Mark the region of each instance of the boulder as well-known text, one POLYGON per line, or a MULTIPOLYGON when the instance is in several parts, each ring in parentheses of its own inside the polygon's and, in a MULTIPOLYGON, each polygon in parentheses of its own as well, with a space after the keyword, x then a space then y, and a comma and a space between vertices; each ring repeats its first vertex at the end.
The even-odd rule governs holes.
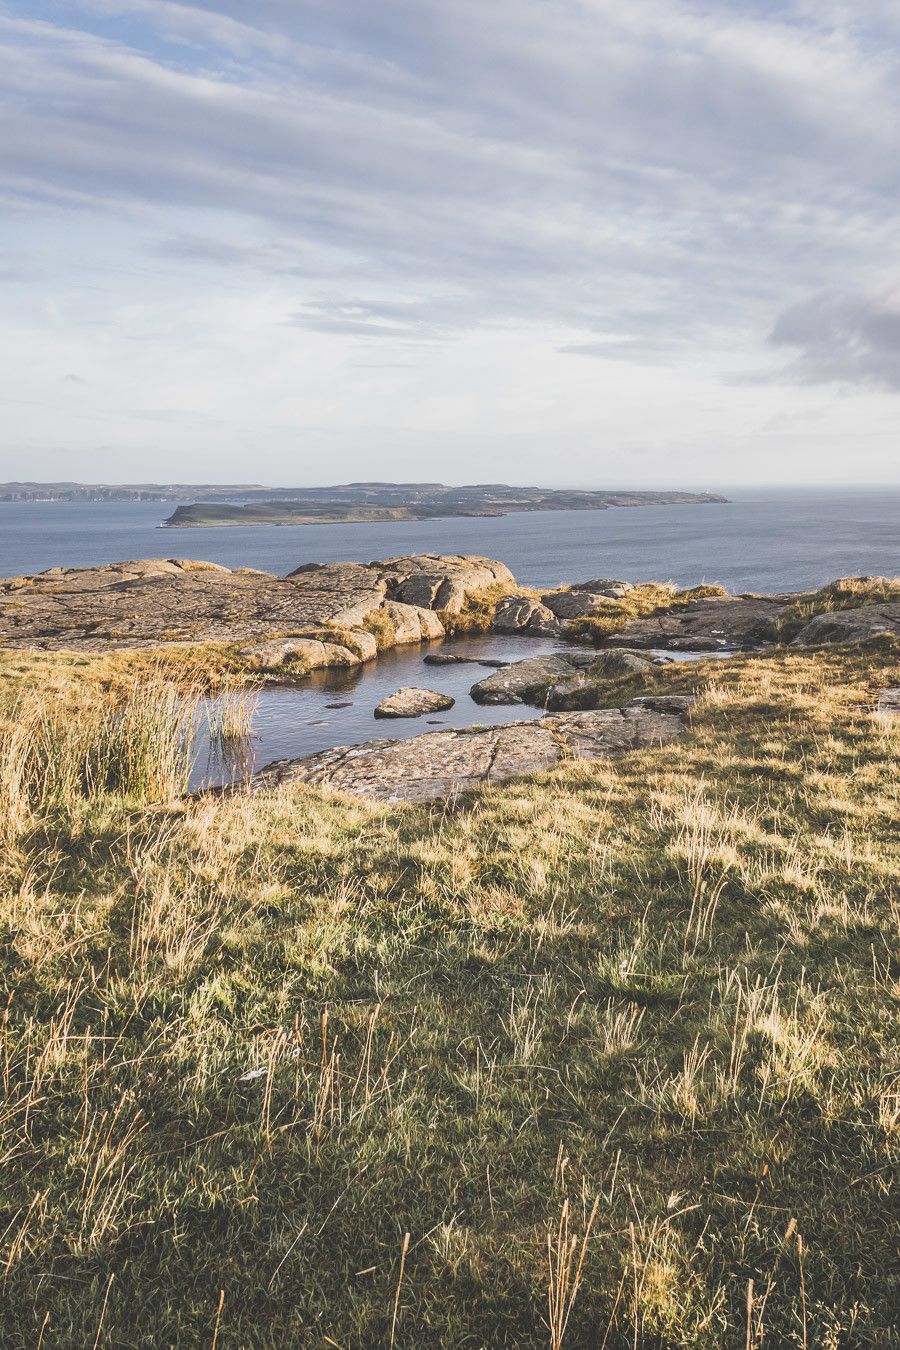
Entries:
POLYGON ((332 667, 348 667, 361 664, 362 656, 342 645, 309 638, 289 637, 259 644, 241 649, 241 654, 253 660, 260 669, 276 669, 287 666, 294 662, 302 662, 307 669, 318 669, 332 667))
POLYGON ((511 595, 499 601, 494 610, 491 626, 494 631, 500 633, 518 633, 526 631, 541 635, 558 636, 562 630, 552 611, 530 597, 522 595, 511 595))
POLYGON ((455 701, 452 697, 432 690, 406 687, 400 689, 379 703, 374 712, 375 718, 398 718, 415 717, 446 710, 454 706, 455 701))
POLYGON ((286 787, 307 785, 387 802, 447 800, 469 790, 552 768, 564 759, 608 758, 667 743, 684 733, 685 723, 681 714, 628 704, 624 708, 585 712, 498 727, 431 732, 405 740, 374 740, 358 746, 336 748, 295 760, 279 761, 256 774, 243 790, 257 792, 286 787))
POLYGON ((605 606, 604 596, 587 591, 572 591, 548 592, 541 597, 542 603, 557 619, 567 621, 590 616, 605 606))
POLYGON ((863 606, 858 608, 833 611, 817 615, 808 622, 794 638, 792 645, 819 645, 860 642, 882 635, 900 635, 900 602, 863 606))
POLYGON ((472 686, 470 693, 475 702, 485 705, 511 704, 530 701, 537 696, 541 701, 544 692, 549 685, 572 676, 574 668, 564 655, 558 654, 526 659, 498 670, 472 686))
POLYGON ((469 597, 498 585, 512 587, 515 583, 512 573, 500 562, 475 555, 418 555, 378 561, 369 565, 371 569, 376 569, 387 585, 389 598, 422 608, 456 613, 463 609, 469 597))
POLYGON ((634 589, 633 584, 623 580, 607 578, 602 578, 574 583, 568 588, 572 591, 579 591, 590 592, 609 599, 620 599, 630 591, 634 589))
POLYGON ((445 636, 445 630, 439 618, 433 610, 394 601, 386 601, 383 608, 392 625, 394 636, 394 645, 406 645, 445 636))
POLYGON ((423 660, 425 664, 434 665, 469 664, 474 664, 478 663, 478 658, 442 652, 433 652, 424 656, 423 660))
POLYGON ((891 715, 900 715, 900 687, 881 690, 878 696, 877 709, 879 713, 891 715))

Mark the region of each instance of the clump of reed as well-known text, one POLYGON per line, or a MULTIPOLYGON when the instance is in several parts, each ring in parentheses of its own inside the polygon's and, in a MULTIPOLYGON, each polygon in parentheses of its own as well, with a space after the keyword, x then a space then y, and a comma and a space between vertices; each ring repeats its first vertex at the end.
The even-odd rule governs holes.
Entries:
MULTIPOLYGON (((0 728, 0 833, 9 841, 42 817, 75 809, 79 804, 110 795, 141 805, 172 799, 187 789, 199 691, 167 680, 161 675, 150 676, 116 689, 49 698, 33 690, 21 696, 0 728)), ((230 709, 226 716, 229 729, 234 717, 230 709)))

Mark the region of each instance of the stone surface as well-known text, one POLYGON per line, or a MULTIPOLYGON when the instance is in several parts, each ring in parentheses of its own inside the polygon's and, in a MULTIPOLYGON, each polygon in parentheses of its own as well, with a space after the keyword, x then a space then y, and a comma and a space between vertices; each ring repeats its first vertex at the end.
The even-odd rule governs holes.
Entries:
POLYGON ((672 741, 686 730, 683 717, 675 711, 658 711, 633 703, 619 709, 575 713, 501 727, 433 732, 401 741, 375 740, 361 745, 337 748, 299 759, 274 763, 256 774, 244 790, 258 792, 291 785, 306 785, 386 801, 424 802, 450 799, 461 793, 517 776, 549 770, 565 758, 608 758, 672 741))
POLYGON ((574 668, 563 654, 530 658, 500 669, 473 685, 470 691, 471 696, 476 703, 487 705, 509 704, 527 702, 538 691, 543 692, 549 684, 572 676, 574 668))
POLYGON ((606 598, 619 599, 634 589, 633 584, 624 580, 608 578, 600 578, 591 580, 574 583, 570 586, 569 590, 591 592, 606 598))
POLYGON ((864 641, 883 634, 900 634, 900 603, 887 603, 829 612, 820 614, 811 619, 795 637, 792 645, 820 645, 864 641))
POLYGON ((605 599, 602 595, 589 591, 573 591, 561 591, 543 594, 541 598, 542 604, 559 620, 567 621, 590 616, 604 607, 605 599))
POLYGON ((0 644, 23 647, 99 649, 177 643, 219 642, 244 646, 260 645, 277 639, 303 637, 329 645, 324 629, 350 630, 354 643, 343 645, 338 631, 332 643, 369 660, 374 653, 374 640, 363 626, 374 612, 387 607, 405 643, 443 636, 444 628, 433 606, 458 603, 490 586, 514 584, 511 572, 501 563, 479 557, 424 555, 365 563, 306 564, 284 579, 244 568, 233 571, 219 565, 180 560, 143 560, 96 568, 55 568, 36 576, 0 579, 0 644), (431 596, 432 606, 407 604, 408 595, 431 596))
POLYGON ((362 656, 342 645, 309 638, 285 638, 259 644, 242 649, 242 654, 254 660, 261 669, 275 669, 299 662, 311 670, 332 667, 347 667, 362 664, 362 656))
POLYGON ((877 708, 880 713, 892 715, 900 715, 900 687, 881 690, 878 696, 877 708))
POLYGON ((415 717, 446 710, 454 706, 455 700, 448 695, 422 688, 405 687, 400 689, 380 702, 373 713, 376 718, 398 718, 415 717))
POLYGON ((562 632, 561 626, 551 611, 530 597, 522 595, 511 595, 499 601, 495 608, 491 624, 493 631, 500 633, 528 632, 533 634, 557 636, 562 632))
POLYGON ((784 602, 758 597, 739 598, 715 597, 696 601, 659 616, 630 620, 621 631, 608 639, 609 645, 642 648, 672 648, 678 650, 706 650, 752 647, 776 638, 775 622, 784 609, 784 602))
POLYGON ((478 658, 442 652, 430 652, 424 656, 423 661, 425 664, 441 666, 441 665, 462 664, 478 664, 478 658))

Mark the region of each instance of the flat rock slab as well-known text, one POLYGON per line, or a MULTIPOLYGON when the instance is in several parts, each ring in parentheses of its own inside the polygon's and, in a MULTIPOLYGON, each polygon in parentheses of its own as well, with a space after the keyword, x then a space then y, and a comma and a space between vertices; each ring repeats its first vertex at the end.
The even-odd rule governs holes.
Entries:
POLYGON ((891 715, 900 715, 900 687, 896 687, 880 691, 878 698, 877 708, 880 713, 891 715))
POLYGON ((421 716, 430 713, 444 711, 454 706, 455 701, 451 696, 427 689, 406 687, 400 689, 380 702, 374 710, 374 717, 379 718, 401 718, 421 716))
MULTIPOLYGON (((214 564, 171 559, 135 561, 94 568, 58 568, 36 575, 0 580, 0 644, 16 647, 100 649, 141 647, 168 642, 267 643, 293 635, 321 640, 323 628, 343 628, 363 635, 355 646, 358 660, 374 653, 374 641, 362 626, 376 610, 384 609, 400 642, 444 635, 436 609, 459 607, 469 595, 498 584, 513 585, 512 573, 501 563, 480 557, 421 555, 369 563, 309 564, 284 579, 250 569, 233 570, 214 564)), ((260 661, 279 660, 277 649, 260 645, 260 661)), ((316 653, 328 665, 328 653, 316 653)))
POLYGON ((677 650, 707 650, 752 647, 776 638, 775 622, 786 606, 782 602, 760 597, 742 598, 716 597, 693 602, 685 606, 654 617, 631 620, 623 629, 608 639, 608 645, 644 648, 671 648, 677 650))
POLYGON ((900 603, 885 603, 823 613, 816 616, 807 623, 794 639, 792 645, 823 645, 865 641, 884 634, 900 635, 900 603))
POLYGON ((275 762, 254 776, 244 790, 256 793, 293 784, 303 784, 382 801, 423 802, 448 799, 482 786, 550 769, 564 759, 609 758, 672 741, 685 731, 685 702, 660 710, 637 700, 620 709, 573 713, 509 726, 435 732, 400 741, 376 740, 359 745, 332 749, 299 759, 275 762))

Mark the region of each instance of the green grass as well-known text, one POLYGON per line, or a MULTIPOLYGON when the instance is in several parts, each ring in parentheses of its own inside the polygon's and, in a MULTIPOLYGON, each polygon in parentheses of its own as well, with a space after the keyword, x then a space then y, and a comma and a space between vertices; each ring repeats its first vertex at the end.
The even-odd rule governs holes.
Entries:
POLYGON ((660 687, 701 693, 685 740, 612 763, 574 763, 443 808, 389 807, 288 790, 265 797, 159 801, 120 785, 53 799, 12 830, 0 872, 5 988, 0 1054, 4 1167, 0 1179, 0 1342, 5 1347, 492 1347, 857 1347, 897 1343, 896 1171, 898 1144, 898 724, 872 714, 875 691, 897 681, 897 648, 786 652, 660 671, 660 687))

